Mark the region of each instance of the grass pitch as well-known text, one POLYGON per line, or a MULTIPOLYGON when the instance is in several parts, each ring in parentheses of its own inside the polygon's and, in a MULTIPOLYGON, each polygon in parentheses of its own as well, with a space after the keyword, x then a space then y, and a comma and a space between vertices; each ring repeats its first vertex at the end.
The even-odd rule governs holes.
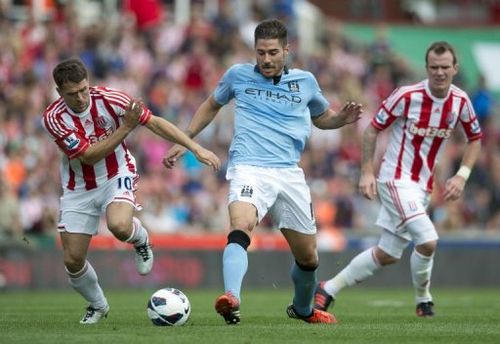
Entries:
POLYGON ((358 287, 342 291, 333 311, 340 322, 336 325, 313 325, 286 317, 285 309, 292 297, 292 290, 244 290, 242 308, 242 323, 236 326, 228 326, 213 309, 213 303, 220 291, 184 290, 191 302, 192 308, 191 318, 184 327, 156 327, 148 319, 146 313, 146 302, 154 290, 124 291, 106 291, 111 308, 108 318, 93 326, 83 326, 78 323, 86 306, 81 297, 71 290, 48 292, 0 292, 0 343, 117 343, 121 344, 156 343, 198 343, 207 344, 246 343, 385 343, 448 343, 500 343, 500 289, 433 289, 436 315, 433 319, 416 318, 412 290, 376 289, 358 287))

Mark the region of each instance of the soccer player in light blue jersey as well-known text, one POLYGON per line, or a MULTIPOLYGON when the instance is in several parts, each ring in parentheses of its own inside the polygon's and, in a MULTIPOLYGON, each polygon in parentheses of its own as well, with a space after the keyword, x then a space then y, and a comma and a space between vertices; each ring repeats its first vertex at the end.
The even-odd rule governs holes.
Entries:
MULTIPOLYGON (((298 69, 289 69, 286 65, 288 50, 286 27, 278 20, 271 19, 262 22, 255 28, 255 47, 257 64, 236 64, 227 70, 212 95, 199 107, 186 131, 190 137, 194 137, 212 121, 220 109, 234 98, 235 102, 235 120, 234 135, 229 151, 229 162, 226 176, 230 184, 228 200, 231 229, 223 255, 223 274, 225 293, 216 299, 215 308, 228 324, 238 324, 240 320, 240 294, 242 282, 248 266, 247 249, 250 244, 252 231, 267 213, 271 215, 285 237, 295 258, 291 271, 291 276, 295 289, 293 301, 287 309, 288 316, 311 323, 336 323, 335 317, 328 312, 315 309, 311 307, 316 281, 316 270, 318 266, 318 256, 316 246, 316 228, 310 192, 302 170, 298 165, 305 144, 311 132, 311 122, 320 129, 334 129, 358 121, 362 112, 361 105, 348 102, 336 113, 330 109, 314 76, 309 72, 298 69)), ((165 155, 164 164, 167 168, 172 168, 185 151, 184 147, 176 145, 165 155)))

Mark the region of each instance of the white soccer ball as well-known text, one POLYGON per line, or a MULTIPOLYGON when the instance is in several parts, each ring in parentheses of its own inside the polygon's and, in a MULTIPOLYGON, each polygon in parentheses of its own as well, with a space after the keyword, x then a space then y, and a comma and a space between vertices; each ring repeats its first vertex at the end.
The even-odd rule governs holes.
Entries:
POLYGON ((150 298, 147 307, 147 313, 153 324, 159 326, 180 326, 186 323, 189 318, 191 311, 190 303, 186 295, 178 289, 172 288, 164 288, 156 291, 150 298))

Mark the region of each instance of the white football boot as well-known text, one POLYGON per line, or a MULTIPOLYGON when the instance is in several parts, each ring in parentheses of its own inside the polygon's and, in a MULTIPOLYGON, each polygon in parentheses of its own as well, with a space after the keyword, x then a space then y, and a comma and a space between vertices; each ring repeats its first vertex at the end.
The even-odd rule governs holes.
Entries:
POLYGON ((95 324, 101 320, 101 318, 107 318, 110 308, 108 304, 104 307, 99 309, 93 308, 93 307, 89 305, 86 310, 86 312, 82 319, 80 320, 80 324, 88 325, 89 324, 95 324))
POLYGON ((152 270, 154 258, 151 243, 150 245, 149 241, 144 244, 139 246, 135 246, 135 260, 137 272, 141 275, 146 275, 152 270))

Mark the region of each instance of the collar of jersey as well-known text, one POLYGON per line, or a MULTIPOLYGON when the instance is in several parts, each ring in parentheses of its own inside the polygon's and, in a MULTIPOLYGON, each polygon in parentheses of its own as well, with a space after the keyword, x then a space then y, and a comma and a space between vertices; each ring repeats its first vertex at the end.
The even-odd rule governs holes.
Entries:
POLYGON ((427 79, 424 80, 424 85, 425 91, 427 94, 434 102, 439 103, 443 103, 449 98, 451 91, 451 84, 450 87, 449 87, 447 95, 443 98, 439 98, 433 95, 429 87, 429 80, 427 79))
POLYGON ((83 111, 79 113, 75 113, 71 108, 67 107, 68 111, 70 114, 80 118, 82 118, 86 116, 90 113, 91 103, 92 102, 89 102, 89 106, 83 111))

